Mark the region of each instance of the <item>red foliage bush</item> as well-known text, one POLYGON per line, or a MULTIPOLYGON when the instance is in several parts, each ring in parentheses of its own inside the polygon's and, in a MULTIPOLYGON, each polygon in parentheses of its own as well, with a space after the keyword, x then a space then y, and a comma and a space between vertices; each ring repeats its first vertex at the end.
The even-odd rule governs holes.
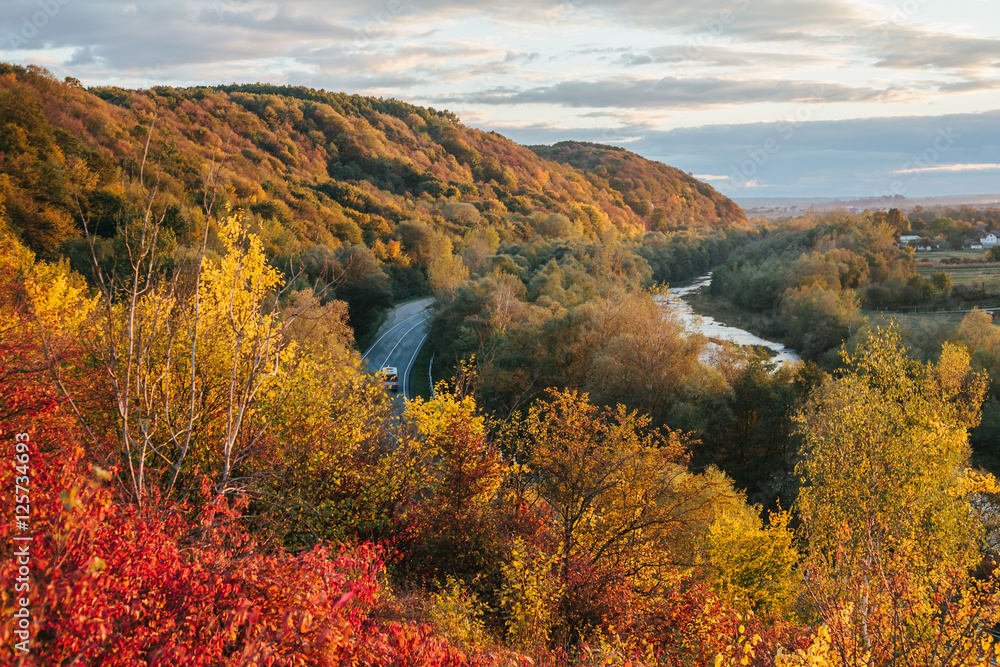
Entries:
POLYGON ((625 577, 613 568, 601 568, 582 558, 572 558, 564 579, 564 594, 561 604, 560 615, 568 633, 566 639, 573 643, 580 639, 580 633, 596 627, 626 627, 635 622, 636 603, 635 596, 625 577))
MULTIPOLYGON (((381 582, 384 575, 383 548, 368 544, 337 550, 322 546, 300 555, 262 553, 239 525, 239 508, 217 498, 197 511, 180 504, 141 507, 117 500, 114 488, 98 479, 110 474, 86 463, 60 404, 50 401, 18 417, 64 424, 61 442, 34 442, 38 429, 29 426, 33 442, 30 460, 31 529, 30 558, 30 652, 17 652, 14 586, 18 567, 10 549, 15 535, 29 535, 17 527, 9 504, 0 515, 0 537, 5 549, 0 567, 0 663, 28 665, 71 664, 113 666, 150 665, 425 665, 490 664, 490 656, 473 661, 422 626, 381 622, 370 613, 384 592, 381 582)), ((13 488, 17 470, 0 465, 0 487, 13 488)), ((15 423, 0 419, 0 430, 9 435, 19 429, 15 423)))
MULTIPOLYGON (((0 564, 4 624, 0 625, 0 661, 11 662, 19 656, 26 665, 81 664, 121 665, 332 664, 351 641, 352 625, 360 622, 376 598, 382 565, 380 549, 369 546, 344 551, 334 558, 325 547, 299 556, 255 554, 252 543, 233 526, 234 510, 216 501, 193 522, 181 506, 152 510, 114 501, 112 489, 89 475, 79 450, 59 457, 35 452, 30 462, 32 503, 30 557, 31 652, 21 657, 14 650, 13 586, 18 566, 9 554, 0 564)), ((5 512, 0 530, 4 544, 12 544, 15 526, 11 512, 5 512)), ((14 483, 12 468, 4 466, 0 481, 6 489, 14 483)))
POLYGON ((714 594, 704 582, 685 576, 666 590, 660 599, 636 619, 630 629, 632 636, 648 647, 656 659, 657 664, 667 665, 714 664, 717 655, 738 661, 746 658, 751 666, 764 667, 772 665, 779 645, 786 651, 807 647, 811 641, 810 628, 752 614, 741 614, 727 605, 714 594))

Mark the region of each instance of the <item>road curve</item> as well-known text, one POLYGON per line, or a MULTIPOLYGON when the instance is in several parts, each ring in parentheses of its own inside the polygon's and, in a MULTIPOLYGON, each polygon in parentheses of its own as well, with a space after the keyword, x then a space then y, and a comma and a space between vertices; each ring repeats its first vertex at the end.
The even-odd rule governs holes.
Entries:
POLYGON ((400 385, 400 394, 407 399, 412 397, 410 388, 413 365, 428 334, 428 323, 431 313, 430 308, 433 298, 430 297, 402 304, 389 311, 373 342, 363 355, 369 370, 373 373, 386 366, 392 366, 397 368, 400 385))

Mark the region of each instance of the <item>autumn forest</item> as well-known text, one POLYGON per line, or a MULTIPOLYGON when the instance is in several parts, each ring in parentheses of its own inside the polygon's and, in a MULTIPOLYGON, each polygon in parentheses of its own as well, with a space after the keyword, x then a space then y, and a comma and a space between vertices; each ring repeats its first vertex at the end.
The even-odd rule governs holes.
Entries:
POLYGON ((995 664, 1000 614, 1000 486, 1000 330, 986 311, 987 296, 923 269, 899 237, 921 228, 954 235, 1000 219, 997 209, 839 211, 777 220, 751 219, 734 202, 689 174, 619 148, 580 141, 528 147, 466 126, 454 114, 399 101, 264 84, 138 90, 84 86, 36 67, 0 64, 0 427, 4 504, 0 518, 0 663, 15 665, 454 665, 827 667, 995 664), (391 395, 361 359, 391 307, 433 296, 429 335, 433 390, 406 401, 391 395), (781 364, 761 349, 717 341, 691 330, 668 306, 668 288, 711 272, 703 308, 796 349, 803 361, 781 364), (971 311, 954 323, 890 317, 897 309, 941 302, 971 311))

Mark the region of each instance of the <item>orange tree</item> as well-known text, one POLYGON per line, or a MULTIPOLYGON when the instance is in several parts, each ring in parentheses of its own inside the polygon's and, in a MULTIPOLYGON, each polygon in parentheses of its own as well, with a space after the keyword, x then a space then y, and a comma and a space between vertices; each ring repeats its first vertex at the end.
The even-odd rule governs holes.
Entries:
POLYGON ((611 410, 593 405, 584 393, 550 390, 546 398, 533 404, 525 417, 512 419, 503 431, 504 446, 523 462, 522 478, 528 490, 554 517, 551 549, 557 554, 557 573, 563 585, 560 607, 566 640, 576 636, 586 625, 596 625, 627 612, 632 594, 647 596, 661 590, 678 574, 697 565, 704 558, 707 529, 724 510, 742 505, 743 499, 721 473, 711 469, 702 474, 692 474, 687 467, 686 435, 649 428, 649 418, 619 406, 611 410))

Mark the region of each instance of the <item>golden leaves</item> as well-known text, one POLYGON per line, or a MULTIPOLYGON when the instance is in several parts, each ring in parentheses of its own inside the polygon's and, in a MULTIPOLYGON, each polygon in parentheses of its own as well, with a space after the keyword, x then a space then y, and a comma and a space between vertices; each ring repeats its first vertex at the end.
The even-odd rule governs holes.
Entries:
POLYGON ((922 365, 906 356, 897 329, 876 329, 854 354, 843 354, 847 371, 817 391, 796 419, 804 439, 804 459, 797 468, 806 481, 799 498, 799 508, 809 533, 811 546, 828 551, 841 541, 837 531, 843 526, 851 527, 851 549, 866 549, 866 540, 892 539, 898 548, 904 545, 928 565, 938 558, 956 554, 972 547, 973 531, 964 502, 956 499, 955 490, 968 458, 967 427, 976 420, 982 397, 982 378, 970 373, 967 355, 956 348, 946 347, 939 364, 922 365))
POLYGON ((768 527, 762 527, 758 513, 760 508, 742 506, 723 512, 709 528, 708 539, 709 579, 722 598, 737 608, 782 611, 794 601, 796 590, 795 568, 798 561, 798 554, 793 542, 793 535, 788 526, 792 515, 786 511, 771 512, 768 527))

